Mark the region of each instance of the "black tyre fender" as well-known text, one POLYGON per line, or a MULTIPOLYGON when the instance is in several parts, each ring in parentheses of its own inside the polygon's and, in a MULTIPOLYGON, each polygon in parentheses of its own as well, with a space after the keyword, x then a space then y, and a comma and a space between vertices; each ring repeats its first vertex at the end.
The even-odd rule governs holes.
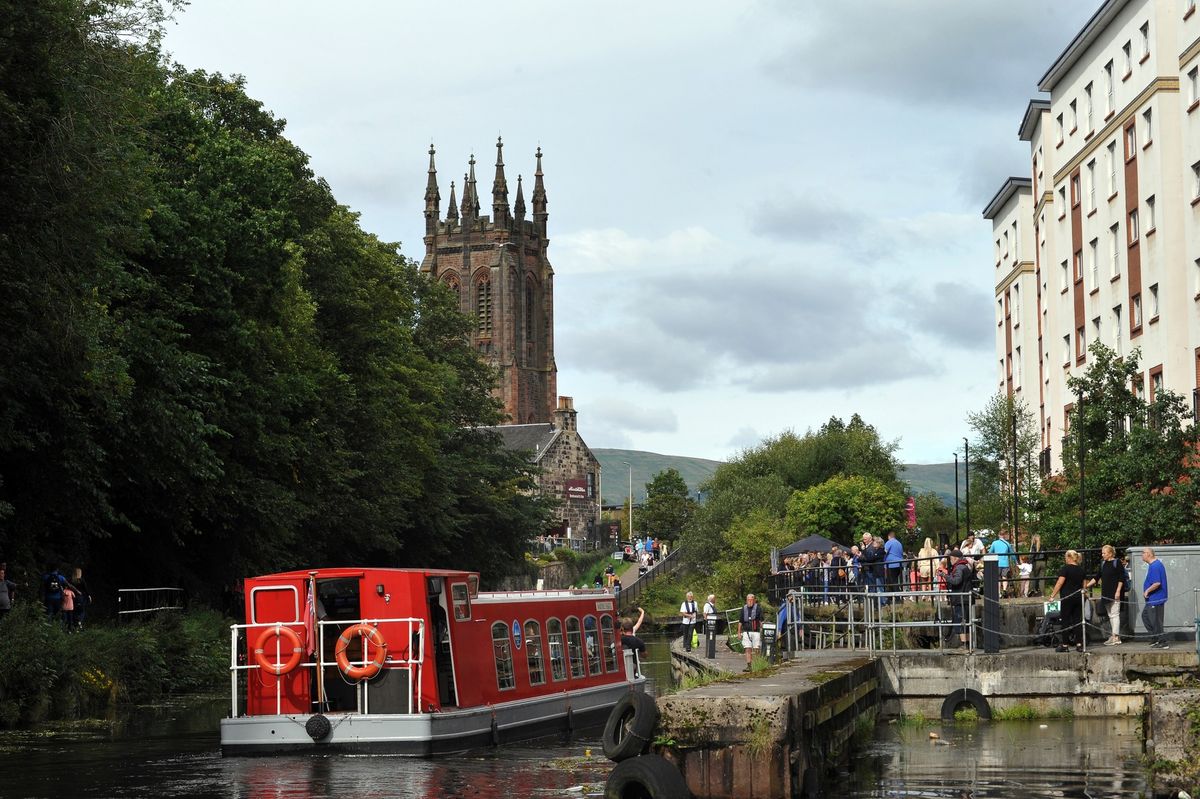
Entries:
POLYGON ((688 799, 692 796, 680 771, 671 763, 659 755, 646 755, 621 761, 614 767, 607 780, 604 795, 605 799, 688 799))
POLYGON ((332 729, 331 723, 327 717, 321 714, 317 714, 310 717, 305 724, 305 732, 315 741, 320 741, 328 737, 332 729))
POLYGON ((641 692, 630 692, 622 697, 613 708, 606 723, 603 735, 603 749, 605 756, 616 762, 620 762, 647 752, 659 715, 655 699, 641 692))
POLYGON ((979 692, 973 689, 963 688, 954 691, 947 695, 941 707, 941 720, 954 720, 956 710, 965 705, 974 708, 980 720, 990 720, 992 715, 990 706, 985 697, 979 692))

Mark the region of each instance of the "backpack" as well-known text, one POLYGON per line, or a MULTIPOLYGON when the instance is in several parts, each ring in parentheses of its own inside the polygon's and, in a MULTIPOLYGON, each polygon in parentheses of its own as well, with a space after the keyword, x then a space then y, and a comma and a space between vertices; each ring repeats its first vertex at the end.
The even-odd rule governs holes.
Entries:
POLYGON ((44 586, 47 594, 52 595, 61 594, 62 590, 62 576, 55 572, 51 572, 44 576, 44 586))

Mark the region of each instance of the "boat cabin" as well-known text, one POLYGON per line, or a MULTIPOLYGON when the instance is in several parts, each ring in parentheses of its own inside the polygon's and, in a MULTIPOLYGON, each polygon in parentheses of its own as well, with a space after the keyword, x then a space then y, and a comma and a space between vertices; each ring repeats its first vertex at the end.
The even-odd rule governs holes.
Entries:
POLYGON ((245 673, 245 715, 332 713, 394 714, 433 713, 520 700, 633 680, 622 655, 614 597, 596 590, 480 592, 478 573, 451 570, 334 568, 276 574, 245 579, 245 625, 236 625, 232 644, 235 715, 239 672, 245 673))

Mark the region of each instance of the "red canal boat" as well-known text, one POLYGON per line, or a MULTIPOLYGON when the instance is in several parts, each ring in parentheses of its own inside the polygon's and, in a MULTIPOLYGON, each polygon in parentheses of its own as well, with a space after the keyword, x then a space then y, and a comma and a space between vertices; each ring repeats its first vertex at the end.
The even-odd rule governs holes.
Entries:
POLYGON ((445 570, 336 568, 282 573, 245 579, 245 624, 234 625, 231 632, 231 716, 221 721, 221 749, 226 755, 305 750, 384 751, 423 757, 531 738, 600 723, 624 694, 645 689, 632 656, 621 649, 614 597, 596 590, 479 592, 477 573, 445 570))

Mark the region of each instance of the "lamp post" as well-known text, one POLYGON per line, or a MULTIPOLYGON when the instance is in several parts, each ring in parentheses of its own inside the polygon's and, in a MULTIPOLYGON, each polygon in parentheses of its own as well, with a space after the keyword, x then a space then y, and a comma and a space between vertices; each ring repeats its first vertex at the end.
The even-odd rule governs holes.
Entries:
POLYGON ((628 467, 629 473, 629 491, 628 495, 629 499, 628 522, 629 531, 628 532, 629 541, 632 542, 634 537, 633 522, 633 505, 632 482, 632 466, 630 462, 621 461, 628 467))
POLYGON ((964 538, 971 535, 970 514, 969 456, 969 444, 968 439, 964 436, 964 460, 965 482, 965 522, 966 526, 964 538))
POLYGON ((959 536, 960 528, 959 492, 959 461, 958 454, 956 451, 954 454, 955 478, 955 536, 959 536))

